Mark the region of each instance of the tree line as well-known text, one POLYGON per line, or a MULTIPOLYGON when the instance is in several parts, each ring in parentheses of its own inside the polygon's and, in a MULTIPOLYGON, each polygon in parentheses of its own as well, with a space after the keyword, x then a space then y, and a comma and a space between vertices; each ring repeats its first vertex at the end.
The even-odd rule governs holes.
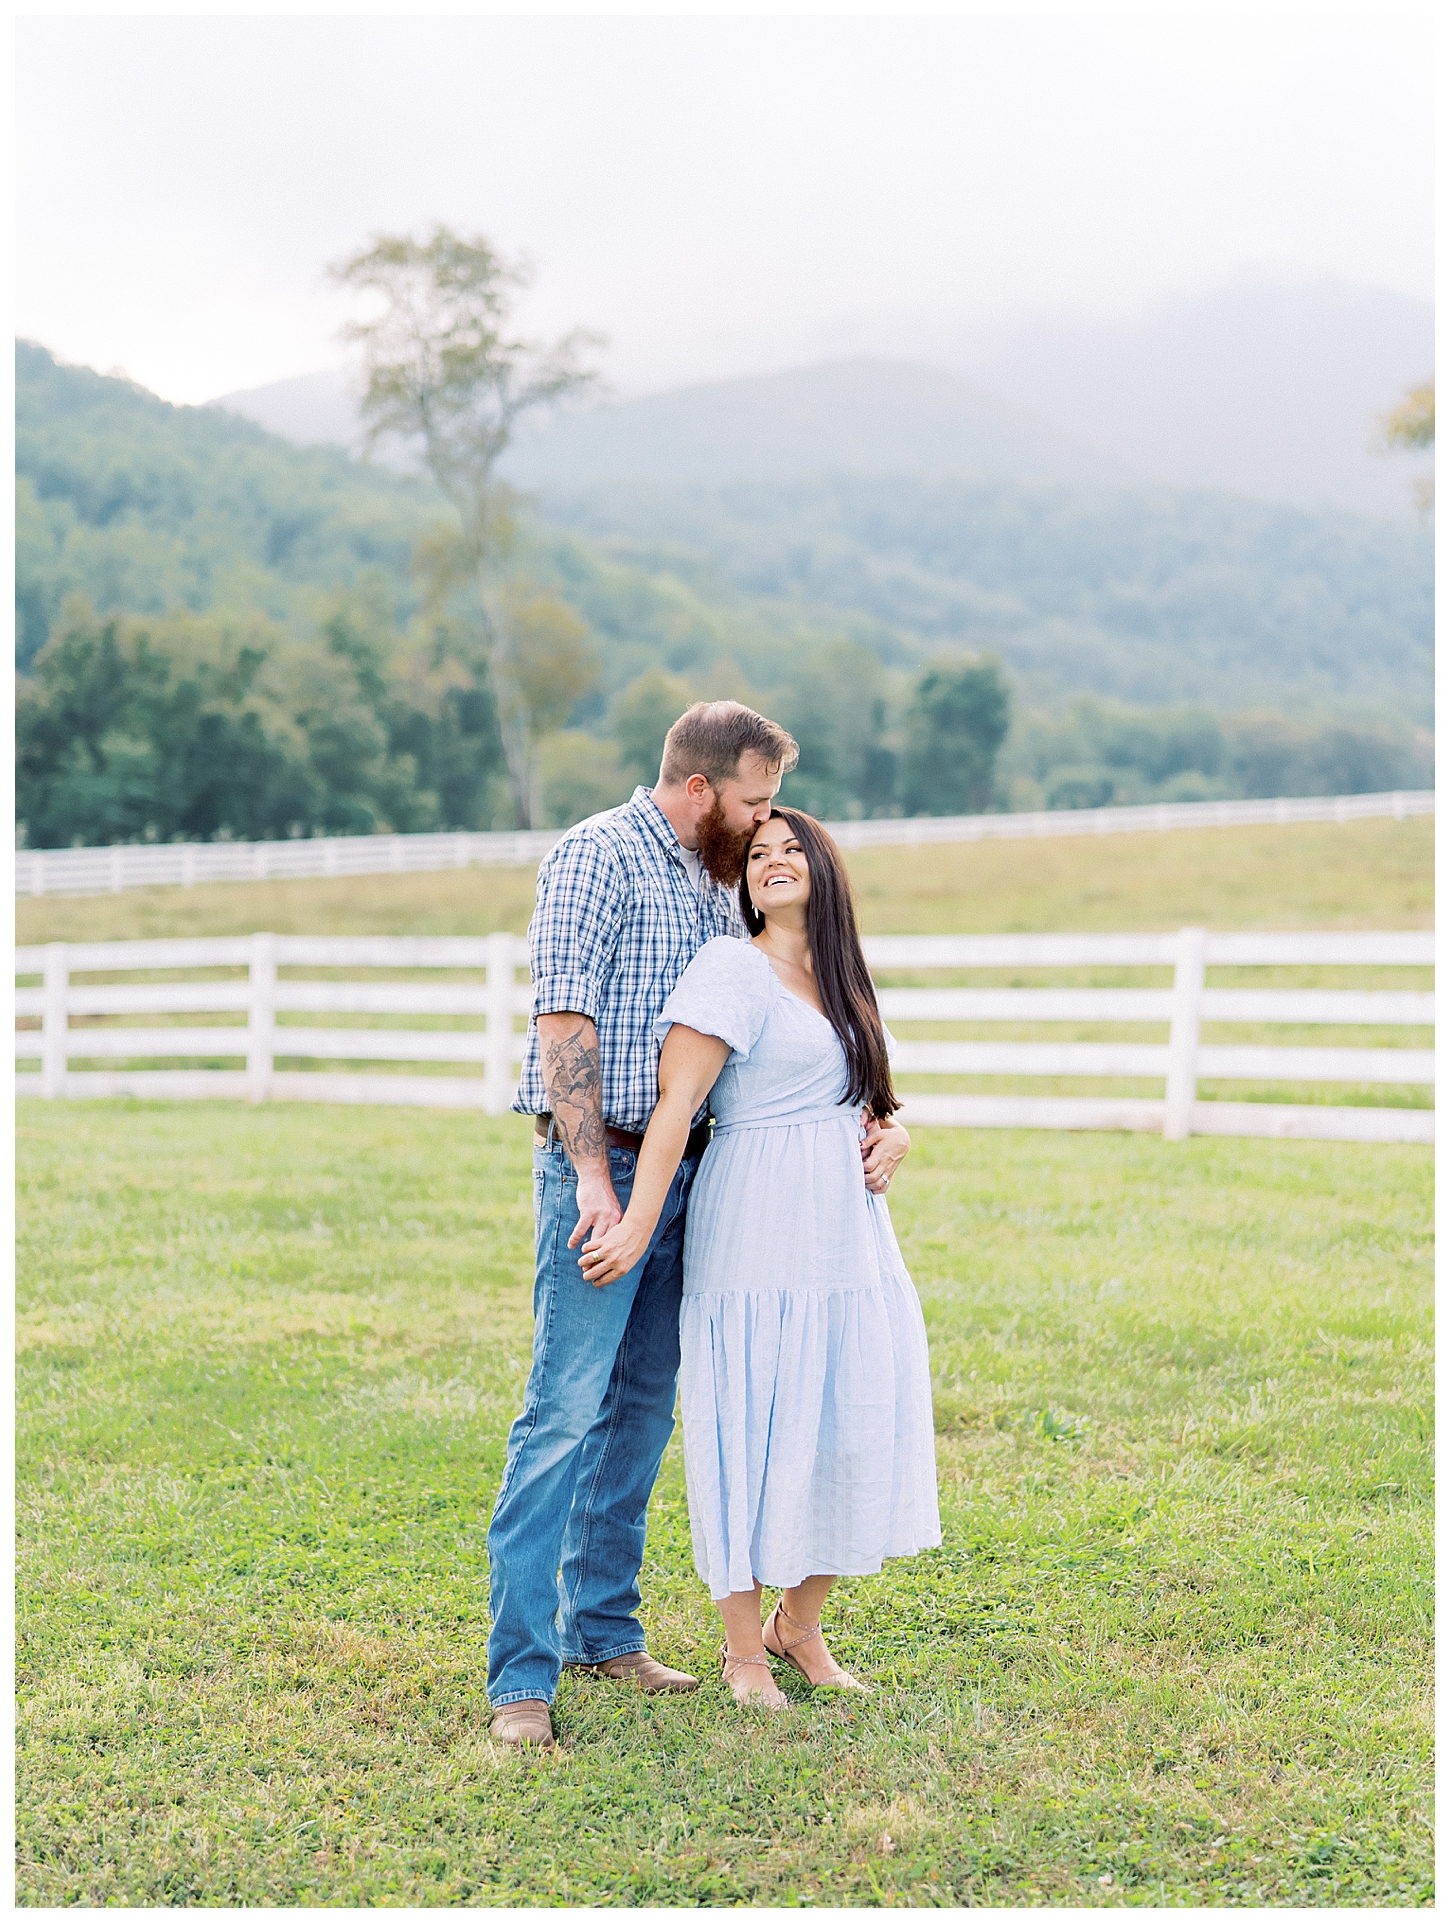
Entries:
MULTIPOLYGON (((381 581, 338 598, 311 641, 300 642, 263 616, 102 617, 75 600, 19 685, 17 700, 17 815, 29 845, 47 847, 174 839, 273 839, 299 835, 510 828, 519 822, 517 771, 505 747, 488 655, 475 629, 442 607, 425 610, 404 632, 392 620, 381 581)), ((919 672, 899 707, 888 700, 878 660, 849 641, 805 655, 773 700, 736 685, 792 728, 803 750, 789 798, 821 814, 975 811, 993 805, 996 760, 1010 723, 1010 691, 996 662, 948 658, 919 672)), ((563 827, 656 780, 665 731, 694 698, 722 691, 650 666, 609 701, 594 731, 564 725, 600 680, 601 656, 579 615, 548 588, 508 585, 516 710, 527 744, 527 821, 563 827)))
MULTIPOLYGON (((400 626, 381 577, 337 598, 307 641, 260 616, 99 616, 80 601, 71 602, 17 692, 17 814, 29 846, 139 841, 511 828, 518 822, 517 790, 502 740, 487 654, 475 627, 443 598, 400 626)), ((947 654, 912 674, 889 674, 873 651, 847 638, 797 652, 776 688, 758 692, 736 671, 693 679, 652 664, 601 702, 604 650, 576 611, 551 588, 516 580, 507 587, 517 683, 529 741, 529 820, 560 827, 617 803, 656 778, 665 731, 692 699, 729 692, 755 702, 792 730, 802 750, 783 797, 825 818, 1091 806, 1241 795, 1343 793, 1428 784, 1430 739, 1410 743, 1378 729, 1293 722, 1282 715, 1132 710, 1084 700, 1059 717, 1015 710, 1009 677, 993 658, 947 654)))

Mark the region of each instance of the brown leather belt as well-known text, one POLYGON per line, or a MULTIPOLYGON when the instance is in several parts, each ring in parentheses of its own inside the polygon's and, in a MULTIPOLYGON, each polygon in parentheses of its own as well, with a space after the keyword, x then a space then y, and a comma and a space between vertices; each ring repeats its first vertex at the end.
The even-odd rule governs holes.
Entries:
MULTIPOLYGON (((605 1124, 606 1139, 611 1146, 638 1154, 643 1142, 643 1135, 605 1124)), ((697 1157, 702 1154, 710 1139, 710 1123, 708 1118, 692 1130, 684 1150, 685 1157, 697 1157)), ((535 1142, 547 1144, 552 1117, 549 1111, 535 1116, 535 1142)))

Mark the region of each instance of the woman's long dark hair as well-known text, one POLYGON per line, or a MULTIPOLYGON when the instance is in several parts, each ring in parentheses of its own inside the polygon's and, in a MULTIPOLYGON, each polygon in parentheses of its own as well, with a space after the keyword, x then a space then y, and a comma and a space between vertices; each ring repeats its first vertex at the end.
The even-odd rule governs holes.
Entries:
MULTIPOLYGON (((810 885, 806 925, 815 978, 823 1009, 841 1042, 847 1059, 849 1080, 847 1101, 865 1104, 883 1122, 903 1105, 895 1094, 874 985, 862 951, 849 879, 836 844, 820 823, 807 814, 789 807, 772 809, 770 818, 784 821, 806 854, 810 885)), ((741 913, 752 936, 763 932, 766 920, 750 899, 748 853, 739 891, 741 913)))

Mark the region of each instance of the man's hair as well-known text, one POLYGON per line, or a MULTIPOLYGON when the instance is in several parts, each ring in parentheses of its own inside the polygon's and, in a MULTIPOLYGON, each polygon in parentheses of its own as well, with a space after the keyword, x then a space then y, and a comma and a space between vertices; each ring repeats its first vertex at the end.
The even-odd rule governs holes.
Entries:
POLYGON ((694 703, 671 727, 665 739, 660 780, 666 786, 681 786, 695 774, 703 775, 712 787, 736 776, 740 759, 749 752, 758 756, 772 774, 789 772, 797 763, 799 751, 795 741, 781 726, 734 700, 694 703))

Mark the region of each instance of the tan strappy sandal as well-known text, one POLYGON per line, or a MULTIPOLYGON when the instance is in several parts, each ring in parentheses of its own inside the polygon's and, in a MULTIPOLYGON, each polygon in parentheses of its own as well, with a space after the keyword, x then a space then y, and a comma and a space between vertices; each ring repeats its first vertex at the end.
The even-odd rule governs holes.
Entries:
POLYGON ((788 1706, 788 1699, 775 1685, 770 1673, 769 1659, 766 1653, 744 1656, 730 1656, 727 1646, 721 1645, 720 1656, 722 1678, 729 1686, 736 1670, 747 1665, 759 1665, 764 1667, 771 1684, 770 1694, 763 1691, 741 1697, 731 1688, 731 1694, 736 1703, 743 1707, 774 1713, 788 1706))
POLYGON ((791 1651, 813 1638, 823 1636, 820 1624, 809 1626, 801 1624, 789 1614, 782 1602, 778 1602, 763 1632, 767 1649, 790 1664, 815 1688, 872 1693, 871 1687, 836 1665, 831 1675, 820 1683, 810 1677, 791 1651), (780 1628, 778 1617, 803 1632, 787 1643, 780 1628), (778 1647, 772 1648, 768 1640, 774 1631, 778 1647))

